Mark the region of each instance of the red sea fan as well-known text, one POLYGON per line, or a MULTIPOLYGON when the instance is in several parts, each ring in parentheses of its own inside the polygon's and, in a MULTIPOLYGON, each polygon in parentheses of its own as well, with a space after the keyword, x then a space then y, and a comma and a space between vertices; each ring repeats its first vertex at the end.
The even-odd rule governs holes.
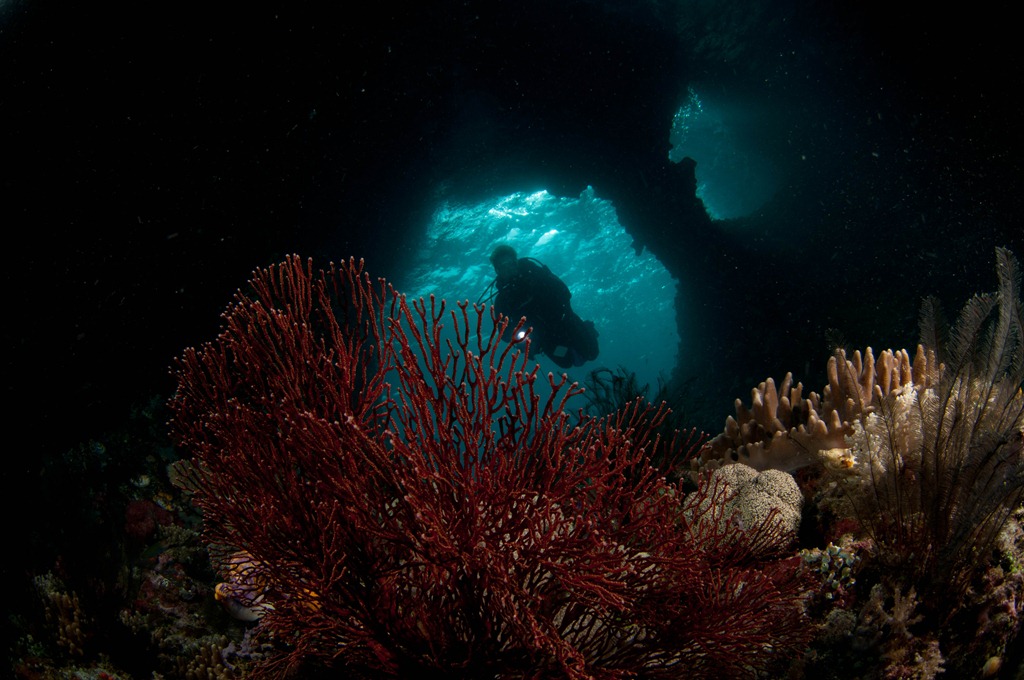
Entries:
POLYGON ((799 604, 804 585, 790 562, 756 563, 730 522, 693 521, 694 508, 722 506, 700 500, 727 492, 707 484, 688 496, 665 476, 674 459, 696 447, 696 436, 664 443, 653 433, 666 414, 637 402, 616 415, 598 420, 567 412, 567 402, 580 389, 528 365, 529 340, 508 344, 499 339, 507 321, 464 303, 446 313, 444 302, 407 301, 382 280, 373 282, 355 260, 315 273, 311 263, 295 257, 255 274, 251 294, 238 293, 216 341, 185 352, 178 363, 172 427, 178 443, 193 456, 185 476, 204 517, 204 535, 215 563, 238 579, 240 561, 261 618, 258 631, 276 652, 256 674, 281 677, 299 668, 326 667, 366 677, 527 678, 710 677, 752 673, 798 649, 810 636, 799 604), (669 451, 660 467, 651 467, 651 453, 669 451), (538 380, 546 381, 551 397, 537 395, 538 380))

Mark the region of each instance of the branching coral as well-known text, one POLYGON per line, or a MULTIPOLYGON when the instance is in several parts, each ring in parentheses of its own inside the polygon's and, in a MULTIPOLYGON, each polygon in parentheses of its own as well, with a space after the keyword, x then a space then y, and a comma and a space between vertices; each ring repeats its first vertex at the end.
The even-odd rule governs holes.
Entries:
POLYGON ((507 345, 499 340, 507 323, 465 303, 450 311, 434 300, 409 302, 381 280, 374 283, 354 260, 318 273, 295 257, 255 275, 251 294, 238 293, 216 342, 185 352, 178 366, 173 426, 178 441, 194 456, 179 478, 204 513, 204 536, 215 562, 224 569, 241 555, 263 585, 258 630, 276 654, 257 671, 268 676, 312 662, 366 677, 520 677, 613 678, 637 673, 650 677, 706 677, 754 673, 801 647, 810 634, 798 601, 806 585, 792 560, 754 560, 749 541, 736 524, 691 519, 724 512, 725 486, 706 480, 690 495, 666 478, 671 463, 696 442, 692 434, 664 447, 655 434, 666 413, 638 402, 605 418, 570 419, 565 403, 578 389, 547 375, 550 399, 537 395, 538 368, 527 361, 528 341, 507 345), (651 465, 651 450, 665 451, 662 465, 651 465))
POLYGON ((58 647, 68 656, 79 657, 83 655, 89 635, 89 620, 83 613, 78 595, 74 592, 68 592, 59 579, 49 573, 35 577, 34 581, 37 591, 44 603, 47 623, 53 628, 54 638, 58 647))
POLYGON ((936 301, 927 300, 922 311, 922 339, 930 345, 919 345, 913 361, 905 350, 882 352, 876 360, 871 348, 848 359, 841 349, 828 363, 828 383, 821 397, 812 392, 806 399, 788 374, 778 392, 771 378, 754 390, 750 410, 737 400, 737 418, 729 418, 724 432, 706 445, 695 465, 704 468, 741 461, 760 469, 791 469, 812 464, 828 471, 832 491, 822 502, 841 515, 852 515, 871 529, 873 537, 889 546, 885 553, 913 563, 918 573, 940 573, 957 582, 956 589, 961 591, 977 560, 984 559, 1006 519, 1020 503, 1024 481, 1022 455, 1024 355, 1019 271, 1010 251, 997 250, 998 293, 976 296, 966 304, 948 340, 939 325, 936 301))
POLYGON ((857 349, 850 358, 842 348, 829 360, 827 368, 828 382, 821 395, 811 391, 805 399, 802 383, 793 384, 793 375, 787 373, 778 390, 773 379, 769 378, 752 390, 751 406, 747 408, 739 398, 735 403, 736 415, 728 417, 724 431, 709 442, 691 464, 694 470, 713 469, 723 464, 740 462, 760 470, 773 469, 789 471, 829 462, 844 466, 848 461, 838 460, 856 421, 877 410, 883 396, 893 394, 910 385, 917 389, 927 388, 936 380, 937 368, 934 353, 919 345, 913 361, 906 350, 884 350, 877 359, 869 346, 863 355, 857 349))
MULTIPOLYGON (((955 632, 974 625, 947 626, 957 616, 967 620, 993 608, 1001 593, 1014 592, 1012 580, 1001 579, 991 566, 1000 560, 1000 535, 1024 500, 1024 318, 1017 261, 1008 250, 996 249, 998 291, 973 297, 965 304, 951 331, 942 327, 936 300, 926 300, 921 314, 921 341, 912 361, 906 350, 847 354, 840 350, 828 363, 828 383, 820 398, 812 392, 806 399, 788 375, 778 393, 771 379, 755 389, 749 410, 737 400, 737 415, 700 455, 698 468, 744 461, 763 469, 811 466, 825 474, 816 487, 816 509, 836 527, 856 531, 875 591, 869 601, 877 612, 887 611, 880 602, 888 597, 893 620, 929 627, 913 645, 885 648, 890 672, 899 674, 915 663, 924 674, 938 672, 944 651, 957 650, 956 663, 976 663, 977 667, 999 647, 955 638, 955 632), (968 654, 985 654, 984 658, 964 661, 968 654), (919 613, 909 617, 911 600, 919 613)), ((1016 629, 1011 625, 999 634, 1004 645, 1016 629)), ((861 618, 868 617, 870 607, 864 604, 861 618)))
POLYGON ((803 396, 803 385, 799 382, 794 388, 791 373, 786 375, 778 390, 772 377, 752 390, 752 403, 748 410, 738 398, 735 402, 736 416, 728 416, 724 431, 709 442, 691 463, 694 472, 716 468, 723 464, 742 463, 758 470, 774 469, 792 471, 813 463, 815 450, 842 444, 842 422, 831 418, 827 422, 820 417, 820 399, 813 391, 806 400, 803 396))
POLYGON ((924 616, 918 612, 920 601, 912 585, 904 595, 898 585, 890 592, 880 583, 872 588, 869 597, 861 611, 858 626, 853 635, 852 645, 859 650, 879 650, 885 664, 884 678, 910 678, 929 680, 943 672, 944 659, 934 632, 927 634, 916 634, 913 629, 924 620, 924 616))

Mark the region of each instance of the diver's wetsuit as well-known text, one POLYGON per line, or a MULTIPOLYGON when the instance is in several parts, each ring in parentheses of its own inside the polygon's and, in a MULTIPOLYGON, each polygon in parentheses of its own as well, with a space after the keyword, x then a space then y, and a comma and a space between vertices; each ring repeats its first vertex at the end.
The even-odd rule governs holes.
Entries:
POLYGON ((510 339, 511 330, 521 317, 526 316, 526 326, 532 326, 531 345, 534 352, 547 354, 559 367, 578 366, 598 356, 597 333, 591 321, 583 321, 570 307, 571 293, 565 283, 551 272, 546 266, 531 258, 519 258, 516 263, 517 269, 513 276, 496 280, 497 296, 495 302, 496 311, 510 318, 511 323, 505 334, 505 340, 510 339))

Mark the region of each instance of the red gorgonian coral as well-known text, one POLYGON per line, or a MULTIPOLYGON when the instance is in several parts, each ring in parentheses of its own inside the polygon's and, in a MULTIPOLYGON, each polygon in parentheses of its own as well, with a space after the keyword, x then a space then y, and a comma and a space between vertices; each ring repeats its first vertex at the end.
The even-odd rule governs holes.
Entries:
POLYGON ((723 505, 705 501, 728 490, 707 484, 688 495, 667 478, 667 466, 697 444, 694 434, 665 443, 652 433, 666 413, 638 402, 604 419, 569 414, 566 402, 580 390, 548 374, 551 397, 537 395, 538 368, 527 361, 528 340, 507 344, 499 339, 507 321, 466 303, 446 312, 444 302, 408 301, 382 280, 373 281, 354 260, 316 272, 296 256, 255 274, 251 294, 238 293, 216 341, 184 352, 178 364, 173 426, 177 442, 192 456, 185 481, 204 516, 204 536, 215 562, 226 572, 244 561, 259 589, 259 632, 276 650, 256 674, 280 677, 301 668, 335 668, 357 677, 533 678, 712 677, 751 673, 797 650, 809 637, 799 600, 805 588, 792 560, 753 560, 748 543, 766 538, 710 516, 723 505), (654 447, 669 451, 658 469, 649 465, 654 447))

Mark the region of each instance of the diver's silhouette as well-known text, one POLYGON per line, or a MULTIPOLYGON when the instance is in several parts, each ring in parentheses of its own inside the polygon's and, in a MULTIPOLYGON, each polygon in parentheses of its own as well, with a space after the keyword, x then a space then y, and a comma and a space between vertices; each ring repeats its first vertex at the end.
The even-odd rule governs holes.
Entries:
POLYGON ((492 253, 490 260, 495 269, 496 278, 493 284, 496 290, 494 305, 496 311, 510 318, 512 323, 505 333, 505 340, 511 339, 512 328, 521 317, 526 317, 526 327, 534 327, 531 336, 531 348, 534 352, 546 354, 560 367, 569 368, 596 359, 599 353, 596 330, 592 321, 584 321, 570 308, 571 293, 565 283, 541 263, 532 258, 518 258, 514 249, 507 245, 498 245, 492 253))

